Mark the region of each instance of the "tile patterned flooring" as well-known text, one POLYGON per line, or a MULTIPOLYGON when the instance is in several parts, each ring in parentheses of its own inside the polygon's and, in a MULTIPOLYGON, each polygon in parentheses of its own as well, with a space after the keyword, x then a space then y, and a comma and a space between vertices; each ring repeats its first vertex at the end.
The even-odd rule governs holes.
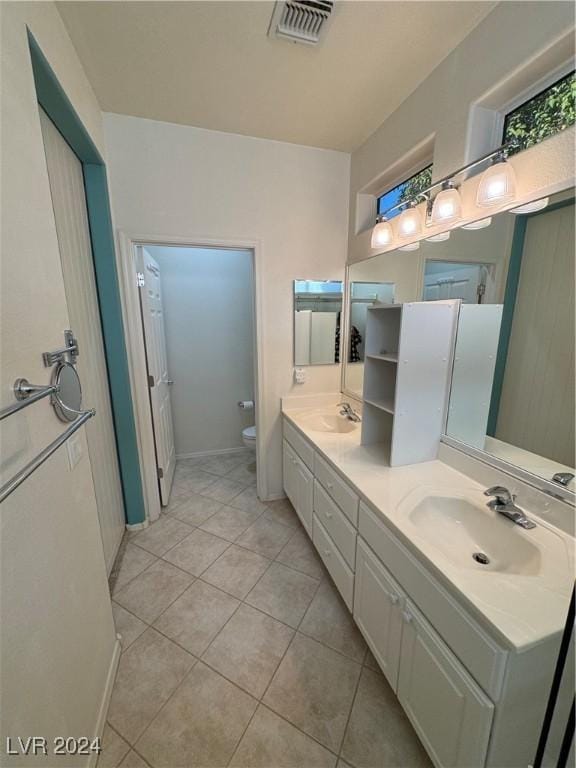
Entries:
POLYGON ((249 452, 178 462, 171 501, 161 518, 144 531, 127 535, 111 578, 114 619, 122 640, 122 652, 106 725, 98 768, 348 768, 430 768, 429 759, 381 673, 287 500, 263 504, 256 497, 254 455, 249 452))

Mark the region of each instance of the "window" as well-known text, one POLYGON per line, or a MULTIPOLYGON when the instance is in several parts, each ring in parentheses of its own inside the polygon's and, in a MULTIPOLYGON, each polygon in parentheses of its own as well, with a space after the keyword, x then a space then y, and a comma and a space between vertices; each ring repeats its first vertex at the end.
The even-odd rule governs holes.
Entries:
MULTIPOLYGON (((378 198, 377 205, 377 211, 379 215, 384 213, 392 207, 402 202, 415 198, 417 194, 428 187, 432 182, 432 163, 394 187, 378 198)), ((397 208, 388 218, 392 218, 402 212, 397 208)))
POLYGON ((576 84, 575 73, 572 72, 511 111, 505 117, 503 136, 503 144, 515 139, 519 145, 512 150, 510 154, 516 153, 536 144, 574 124, 576 117, 576 84))

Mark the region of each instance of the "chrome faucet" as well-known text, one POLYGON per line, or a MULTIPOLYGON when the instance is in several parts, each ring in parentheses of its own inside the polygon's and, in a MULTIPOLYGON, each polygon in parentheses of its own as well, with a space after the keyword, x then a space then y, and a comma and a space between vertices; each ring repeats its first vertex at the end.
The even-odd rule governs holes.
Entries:
POLYGON ((485 496, 494 496, 487 504, 489 508, 506 517, 516 524, 526 529, 532 529, 536 527, 536 524, 527 518, 524 513, 515 503, 516 496, 503 486, 493 486, 484 491, 485 496))
POLYGON ((355 412, 349 403, 345 402, 338 403, 338 407, 341 407, 340 415, 344 416, 353 422, 357 423, 361 421, 361 418, 358 413, 355 412))
POLYGON ((574 479, 575 475, 569 472, 559 472, 554 474, 552 478, 553 481, 560 484, 566 488, 573 479, 574 479))

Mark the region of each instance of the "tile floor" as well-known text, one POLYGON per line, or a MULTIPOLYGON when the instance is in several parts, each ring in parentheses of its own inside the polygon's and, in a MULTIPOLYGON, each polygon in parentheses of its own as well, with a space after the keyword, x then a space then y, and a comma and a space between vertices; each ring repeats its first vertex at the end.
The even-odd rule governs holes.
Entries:
POLYGON ((374 661, 288 501, 261 503, 256 496, 254 455, 248 452, 178 463, 171 502, 160 519, 144 531, 126 536, 111 579, 115 623, 122 638, 122 653, 110 706, 98 768, 204 768, 230 766, 241 768, 425 768, 431 765, 396 699, 374 661))

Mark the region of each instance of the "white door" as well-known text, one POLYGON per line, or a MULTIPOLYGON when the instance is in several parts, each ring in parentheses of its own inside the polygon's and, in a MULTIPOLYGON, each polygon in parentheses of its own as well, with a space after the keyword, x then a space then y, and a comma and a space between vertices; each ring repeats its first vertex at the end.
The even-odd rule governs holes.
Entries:
POLYGON ((67 303, 71 326, 79 342, 77 369, 82 383, 84 407, 96 409, 97 417, 89 421, 85 428, 107 571, 111 571, 125 527, 125 516, 103 342, 87 214, 82 167, 78 158, 46 114, 40 110, 40 116, 67 303))
POLYGON ((410 602, 406 601, 403 611, 404 624, 402 636, 401 655, 397 695, 417 733, 437 768, 475 768, 485 765, 494 706, 445 644, 410 602))
POLYGON ((143 277, 143 285, 140 283, 140 296, 146 353, 148 380, 161 502, 163 506, 168 505, 176 462, 170 392, 171 381, 168 373, 163 309, 162 305, 161 276, 159 266, 143 247, 138 247, 138 267, 143 277))

